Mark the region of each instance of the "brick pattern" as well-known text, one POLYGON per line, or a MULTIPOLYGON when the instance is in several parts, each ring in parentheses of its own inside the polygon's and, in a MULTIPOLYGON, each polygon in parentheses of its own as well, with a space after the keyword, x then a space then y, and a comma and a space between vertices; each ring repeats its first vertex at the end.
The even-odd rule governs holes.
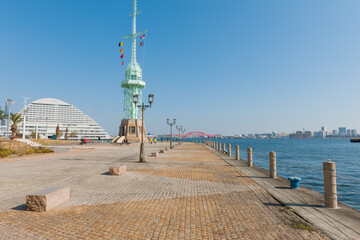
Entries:
MULTIPOLYGON (((81 176, 72 187, 72 200, 69 206, 61 207, 45 213, 39 213, 20 211, 12 211, 0 212, 0 239, 6 229, 1 228, 1 224, 9 226, 21 234, 46 239, 329 239, 318 230, 312 231, 302 230, 291 227, 294 222, 303 220, 290 211, 285 211, 283 207, 264 190, 255 184, 252 180, 228 165, 214 154, 197 144, 183 144, 176 149, 165 153, 161 158, 153 158, 143 165, 130 160, 126 163, 129 171, 116 178, 99 174, 89 177, 81 176), (183 156, 188 156, 193 160, 187 161, 183 156), (196 157, 202 158, 197 162, 196 157)), ((88 154, 88 158, 94 155, 88 154)))

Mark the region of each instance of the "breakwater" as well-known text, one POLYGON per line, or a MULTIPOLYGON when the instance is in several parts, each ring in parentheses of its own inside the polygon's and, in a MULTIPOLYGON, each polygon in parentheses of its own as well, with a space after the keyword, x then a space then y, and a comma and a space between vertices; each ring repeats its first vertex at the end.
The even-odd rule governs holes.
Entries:
POLYGON ((352 144, 346 139, 211 139, 209 140, 224 143, 227 147, 227 144, 231 144, 231 154, 235 157, 235 146, 239 146, 240 159, 247 160, 247 148, 251 147, 253 152, 252 156, 253 164, 263 168, 269 171, 269 152, 273 151, 276 152, 277 162, 277 174, 285 178, 294 176, 301 177, 301 184, 320 193, 324 194, 323 169, 323 163, 331 159, 336 165, 337 196, 339 201, 359 210, 360 210, 360 177, 360 145, 352 144))

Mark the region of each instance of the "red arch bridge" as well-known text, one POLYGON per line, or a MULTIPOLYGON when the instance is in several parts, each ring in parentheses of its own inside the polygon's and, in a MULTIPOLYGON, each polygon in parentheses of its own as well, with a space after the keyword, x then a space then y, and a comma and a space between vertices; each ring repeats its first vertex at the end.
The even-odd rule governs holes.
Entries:
POLYGON ((195 137, 204 137, 213 138, 218 136, 219 135, 214 135, 203 133, 204 132, 192 131, 194 132, 190 132, 186 134, 173 134, 173 136, 180 137, 180 138, 195 137))

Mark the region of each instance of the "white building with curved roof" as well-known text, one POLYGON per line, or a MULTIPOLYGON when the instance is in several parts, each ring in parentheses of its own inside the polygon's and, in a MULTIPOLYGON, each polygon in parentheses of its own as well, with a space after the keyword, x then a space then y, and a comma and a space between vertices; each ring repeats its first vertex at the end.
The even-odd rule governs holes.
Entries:
MULTIPOLYGON (((97 123, 87 115, 72 105, 58 99, 50 98, 44 98, 32 102, 20 111, 21 115, 26 117, 25 129, 26 136, 27 136, 33 133, 38 133, 40 138, 47 138, 55 135, 57 124, 64 135, 60 138, 64 138, 67 127, 69 137, 71 132, 76 133, 76 137, 71 137, 71 139, 80 139, 84 137, 88 139, 111 139, 111 136, 97 123)), ((23 122, 19 126, 20 133, 23 133, 23 122)))

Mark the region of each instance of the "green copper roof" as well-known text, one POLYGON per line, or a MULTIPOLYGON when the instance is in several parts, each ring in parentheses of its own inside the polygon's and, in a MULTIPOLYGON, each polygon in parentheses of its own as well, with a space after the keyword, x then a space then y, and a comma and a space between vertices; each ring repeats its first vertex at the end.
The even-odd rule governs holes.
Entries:
POLYGON ((140 12, 137 11, 137 2, 138 1, 134 0, 134 11, 131 15, 133 18, 133 23, 132 34, 131 34, 122 38, 129 38, 132 40, 132 44, 131 59, 130 63, 127 67, 125 73, 125 80, 121 82, 121 85, 124 89, 124 119, 141 119, 141 112, 140 108, 136 107, 133 102, 133 94, 139 94, 139 100, 138 104, 141 104, 142 100, 142 90, 146 85, 142 78, 142 70, 140 66, 136 60, 136 47, 137 49, 136 38, 140 35, 146 33, 146 30, 141 32, 136 33, 136 17, 140 12))

